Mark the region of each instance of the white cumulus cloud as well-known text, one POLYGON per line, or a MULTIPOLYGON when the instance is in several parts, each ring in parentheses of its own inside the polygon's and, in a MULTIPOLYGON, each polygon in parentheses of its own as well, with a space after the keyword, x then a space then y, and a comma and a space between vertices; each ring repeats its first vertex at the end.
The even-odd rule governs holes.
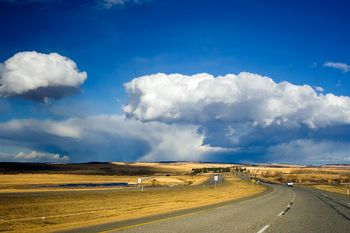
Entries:
POLYGON ((0 65, 0 96, 20 96, 31 99, 43 101, 49 98, 59 99, 59 98, 76 93, 79 89, 80 85, 83 84, 87 77, 87 73, 79 71, 75 62, 66 57, 56 53, 44 54, 33 51, 31 52, 19 52, 0 65))
POLYGON ((323 65, 326 67, 328 67, 340 70, 345 73, 350 71, 350 66, 348 64, 339 62, 325 62, 323 65))
POLYGON ((217 77, 204 73, 190 76, 179 74, 165 74, 161 73, 139 77, 125 84, 125 88, 129 97, 129 103, 123 108, 127 115, 141 121, 186 122, 204 124, 208 122, 250 122, 257 125, 307 125, 312 128, 336 124, 350 124, 350 98, 345 96, 336 96, 332 94, 325 94, 319 93, 309 85, 295 85, 288 82, 275 83, 271 78, 246 72, 242 72, 237 75, 231 74, 217 77))
MULTIPOLYGON (((194 124, 198 126, 198 130, 203 136, 203 144, 229 151, 233 161, 236 155, 239 161, 279 161, 308 163, 345 161, 349 156, 350 135, 350 98, 346 96, 337 96, 330 93, 324 94, 322 88, 308 85, 296 85, 285 81, 277 83, 269 77, 243 72, 237 75, 231 74, 215 77, 206 73, 192 75, 172 74, 165 74, 161 73, 143 76, 132 80, 124 85, 129 97, 128 103, 123 107, 127 117, 146 123, 161 122, 170 125, 194 124)), ((215 156, 215 160, 228 159, 227 154, 218 152, 215 156)))

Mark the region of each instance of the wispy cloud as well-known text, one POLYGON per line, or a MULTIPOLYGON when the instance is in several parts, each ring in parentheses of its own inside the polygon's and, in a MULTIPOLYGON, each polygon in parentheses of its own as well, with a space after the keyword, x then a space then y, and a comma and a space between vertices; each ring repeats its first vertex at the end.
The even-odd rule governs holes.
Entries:
POLYGON ((319 65, 318 64, 317 62, 314 62, 310 65, 308 66, 311 68, 315 68, 319 65))
POLYGON ((113 7, 114 6, 124 6, 124 5, 133 3, 136 4, 141 4, 149 0, 103 0, 102 3, 102 4, 105 8, 109 8, 108 9, 113 7))
MULTIPOLYGON (((29 148, 27 150, 43 151, 49 148, 55 149, 61 151, 61 154, 67 152, 77 160, 84 161, 95 160, 103 157, 106 160, 132 160, 153 161, 176 160, 199 160, 203 156, 214 153, 228 151, 224 148, 218 147, 213 147, 208 144, 204 143, 204 134, 198 131, 199 126, 191 124, 167 124, 159 122, 142 122, 126 118, 120 115, 101 115, 99 116, 80 118, 71 118, 63 121, 20 120, 13 120, 4 123, 0 123, 0 145, 5 145, 29 148)), ((27 161, 38 160, 38 157, 60 158, 56 155, 53 156, 35 153, 21 153, 16 156, 6 157, 0 155, 0 161, 8 160, 17 161, 20 159, 27 161)))
POLYGON ((21 152, 16 155, 15 158, 19 160, 29 160, 31 161, 36 160, 40 160, 59 161, 68 161, 70 158, 66 155, 60 156, 62 155, 58 154, 48 153, 44 152, 33 151, 29 153, 21 152))
POLYGON ((325 89, 319 86, 315 86, 314 89, 318 92, 323 92, 324 90, 325 89))
POLYGON ((0 157, 1 161, 5 161, 28 162, 66 162, 70 160, 70 157, 66 155, 61 155, 57 153, 53 153, 43 152, 32 150, 34 151, 28 152, 18 152, 20 153, 14 155, 12 154, 0 153, 0 157))
POLYGON ((340 70, 345 73, 350 71, 350 65, 349 65, 345 63, 337 62, 326 62, 322 65, 325 67, 328 67, 340 70))
POLYGON ((24 4, 39 3, 47 3, 54 2, 58 2, 61 0, 0 0, 0 2, 5 2, 15 4, 24 4))

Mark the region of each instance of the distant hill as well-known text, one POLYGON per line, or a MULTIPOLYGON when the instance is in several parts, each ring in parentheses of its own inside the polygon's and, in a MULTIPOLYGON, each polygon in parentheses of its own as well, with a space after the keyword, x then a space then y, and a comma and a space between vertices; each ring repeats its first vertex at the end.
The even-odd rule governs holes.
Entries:
POLYGON ((33 173, 42 173, 65 174, 75 174, 98 175, 151 175, 157 171, 151 167, 134 166, 113 164, 108 162, 100 162, 78 163, 57 164, 53 163, 26 163, 4 162, 0 162, 0 174, 10 174, 33 173))

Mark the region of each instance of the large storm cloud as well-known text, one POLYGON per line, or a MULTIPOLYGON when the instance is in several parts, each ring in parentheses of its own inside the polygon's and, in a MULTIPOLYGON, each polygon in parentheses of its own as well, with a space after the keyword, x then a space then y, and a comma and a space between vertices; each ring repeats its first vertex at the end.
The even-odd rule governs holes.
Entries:
POLYGON ((30 119, 22 120, 14 120, 4 123, 0 123, 0 132, 1 144, 6 145, 14 145, 41 151, 53 151, 67 155, 81 161, 102 160, 124 160, 128 161, 141 160, 145 161, 174 160, 200 160, 201 156, 216 152, 225 152, 226 149, 203 144, 204 136, 198 132, 198 126, 186 124, 187 125, 169 125, 157 122, 145 123, 138 121, 126 119, 122 116, 116 115, 100 115, 100 116, 81 118, 72 118, 62 121, 55 121, 49 120, 43 121, 30 119))
POLYGON ((74 94, 78 92, 81 84, 83 84, 87 77, 86 72, 80 72, 77 67, 76 63, 68 58, 56 53, 44 54, 33 51, 31 52, 19 52, 0 65, 0 96, 4 97, 9 96, 18 96, 39 101, 46 101, 49 99, 59 99, 65 96, 74 94))
MULTIPOLYGON (((231 155, 245 154, 249 160, 249 153, 258 160, 305 162, 326 160, 334 162, 330 157, 330 145, 350 145, 350 97, 320 93, 309 85, 297 85, 287 82, 276 83, 271 78, 245 72, 236 75, 232 74, 216 77, 206 73, 189 76, 180 74, 156 74, 139 77, 125 84, 125 88, 129 97, 129 102, 123 107, 128 117, 145 122, 155 121, 170 124, 197 124, 201 133, 205 134, 204 142, 211 145, 230 149, 235 152, 231 155), (312 148, 312 150, 302 149, 304 146, 312 148)), ((350 151, 347 146, 340 146, 336 152, 337 161, 347 161, 350 151)))

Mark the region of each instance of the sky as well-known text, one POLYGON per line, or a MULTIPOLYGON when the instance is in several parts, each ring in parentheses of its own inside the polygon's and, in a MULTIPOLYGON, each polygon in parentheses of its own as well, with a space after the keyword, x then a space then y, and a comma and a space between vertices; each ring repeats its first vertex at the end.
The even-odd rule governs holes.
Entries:
POLYGON ((253 0, 200 0, 76 0, 0 0, 0 161, 35 162, 141 161, 200 161, 258 163, 292 163, 307 164, 350 163, 350 30, 349 1, 253 0))

